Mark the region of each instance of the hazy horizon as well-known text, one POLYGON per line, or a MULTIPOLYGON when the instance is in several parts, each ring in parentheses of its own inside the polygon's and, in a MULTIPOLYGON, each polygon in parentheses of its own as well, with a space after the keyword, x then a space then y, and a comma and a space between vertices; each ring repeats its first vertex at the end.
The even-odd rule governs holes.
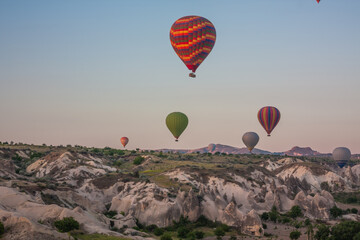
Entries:
POLYGON ((322 153, 330 153, 335 147, 348 147, 352 153, 360 153, 360 114, 358 110, 360 101, 360 25, 360 1, 352 0, 345 1, 322 0, 319 5, 315 0, 229 1, 225 4, 214 0, 206 0, 176 2, 161 0, 110 1, 84 0, 75 1, 17 0, 2 0, 0 6, 0 142, 9 141, 38 144, 59 145, 77 145, 121 148, 120 139, 123 135, 129 137, 128 149, 157 149, 162 148, 195 149, 216 143, 244 148, 241 138, 245 132, 252 131, 259 133, 260 140, 256 148, 274 152, 286 151, 295 146, 309 147, 322 153), (217 39, 213 50, 197 71, 197 79, 188 78, 189 72, 170 46, 169 31, 174 21, 185 15, 198 15, 208 18, 214 25, 217 32, 217 39), (269 105, 275 106, 281 111, 281 118, 271 137, 267 137, 266 133, 257 120, 257 113, 260 108, 269 105), (181 111, 189 117, 189 125, 176 144, 165 124, 166 115, 175 111, 181 111))

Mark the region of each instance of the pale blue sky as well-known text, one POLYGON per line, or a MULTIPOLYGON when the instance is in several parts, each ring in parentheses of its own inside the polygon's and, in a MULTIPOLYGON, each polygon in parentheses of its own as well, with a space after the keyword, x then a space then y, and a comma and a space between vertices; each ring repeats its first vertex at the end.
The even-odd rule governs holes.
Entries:
POLYGON ((360 153, 360 23, 360 0, 324 0, 318 5, 315 0, 235 0, 231 1, 193 0, 182 1, 118 0, 72 0, 54 1, 0 0, 0 141, 16 141, 41 144, 75 144, 102 147, 120 147, 119 137, 128 136, 130 140, 128 148, 197 148, 212 143, 227 144, 243 148, 242 134, 247 131, 256 131, 260 136, 259 148, 272 151, 284 151, 296 145, 309 146, 321 152, 330 152, 337 146, 347 146, 355 153, 360 153), (190 79, 186 68, 173 51, 169 39, 169 30, 174 20, 187 15, 199 15, 207 18, 214 24, 217 31, 217 39, 214 49, 197 71, 197 78, 190 79), (282 118, 270 139, 257 121, 257 111, 265 105, 274 105, 282 112, 282 118), (175 111, 183 111, 189 118, 189 125, 177 144, 165 125, 166 114, 175 111))

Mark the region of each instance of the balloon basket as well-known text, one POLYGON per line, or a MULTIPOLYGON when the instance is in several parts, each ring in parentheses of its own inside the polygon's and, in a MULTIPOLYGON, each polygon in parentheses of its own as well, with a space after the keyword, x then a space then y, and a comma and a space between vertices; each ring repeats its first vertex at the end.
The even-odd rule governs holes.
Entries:
POLYGON ((196 78, 196 75, 194 73, 190 73, 189 76, 189 77, 196 78))

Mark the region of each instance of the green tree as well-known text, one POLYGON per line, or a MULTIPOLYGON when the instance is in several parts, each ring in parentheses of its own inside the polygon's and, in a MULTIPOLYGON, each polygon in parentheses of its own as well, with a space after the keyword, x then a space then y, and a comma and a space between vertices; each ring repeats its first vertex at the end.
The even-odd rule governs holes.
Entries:
POLYGON ((292 231, 290 234, 290 239, 295 240, 297 240, 301 235, 301 233, 300 232, 296 230, 297 231, 292 231))
POLYGON ((134 159, 133 164, 136 165, 140 165, 142 162, 143 164, 144 158, 140 156, 138 156, 134 159))
POLYGON ((307 239, 309 240, 313 240, 314 236, 314 233, 313 226, 311 224, 307 225, 308 227, 306 232, 307 234, 307 239))
POLYGON ((177 231, 177 236, 180 238, 186 238, 187 236, 187 235, 190 231, 187 227, 181 226, 183 227, 179 227, 177 231))
POLYGON ((170 234, 168 233, 166 233, 162 235, 160 239, 163 240, 172 240, 172 238, 170 234))
POLYGON ((203 239, 205 234, 204 232, 200 231, 195 231, 194 234, 195 232, 195 237, 198 239, 203 239))
POLYGON ((322 224, 318 226, 318 230, 315 235, 314 238, 317 240, 327 240, 330 234, 330 227, 327 226, 323 224, 322 224))
POLYGON ((333 216, 335 218, 336 218, 342 215, 343 213, 343 211, 335 205, 330 209, 330 213, 332 217, 333 216))
POLYGON ((295 205, 295 207, 294 205, 288 213, 289 216, 294 219, 298 217, 302 216, 302 211, 300 207, 301 206, 295 205))
POLYGON ((278 216, 277 212, 275 212, 271 211, 270 213, 269 211, 269 216, 270 220, 276 223, 278 216))
POLYGON ((66 217, 61 220, 55 221, 54 224, 57 229, 61 232, 69 232, 73 230, 78 229, 80 228, 79 223, 72 217, 66 217))
POLYGON ((269 219, 269 213, 268 212, 264 212, 263 214, 262 212, 261 219, 265 221, 269 219))
POLYGON ((354 236, 353 240, 360 240, 360 232, 358 233, 354 236))
POLYGON ((353 239, 357 233, 358 234, 360 231, 360 222, 352 221, 344 221, 332 227, 331 232, 332 236, 337 240, 346 240, 353 239))
POLYGON ((221 225, 217 227, 220 228, 225 232, 229 232, 230 231, 230 227, 229 226, 225 224, 221 224, 221 225))
POLYGON ((156 236, 160 236, 163 235, 164 231, 165 230, 161 228, 157 228, 153 231, 156 236))
POLYGON ((4 233, 5 229, 4 231, 4 226, 2 222, 0 222, 0 236, 4 233))
POLYGON ((219 227, 215 229, 214 234, 219 238, 217 239, 221 239, 221 237, 225 235, 225 231, 221 228, 219 228, 219 227))
POLYGON ((356 214, 358 213, 358 209, 354 208, 352 208, 351 211, 351 213, 356 214))

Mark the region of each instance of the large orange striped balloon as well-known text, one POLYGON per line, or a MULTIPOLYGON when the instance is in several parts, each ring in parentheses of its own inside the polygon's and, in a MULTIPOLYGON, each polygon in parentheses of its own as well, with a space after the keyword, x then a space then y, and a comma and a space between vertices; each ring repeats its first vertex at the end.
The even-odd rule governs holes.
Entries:
POLYGON ((261 108, 258 113, 258 119, 260 123, 268 134, 269 137, 270 135, 270 134, 276 126, 278 123, 280 119, 280 111, 276 108, 271 106, 267 106, 262 108, 261 108))
POLYGON ((127 137, 122 137, 120 140, 120 141, 124 148, 125 148, 125 147, 127 144, 129 140, 127 137))
POLYGON ((199 66, 205 59, 211 51, 215 43, 216 39, 216 32, 215 28, 211 22, 205 18, 198 16, 186 16, 177 20, 172 26, 170 30, 170 38, 171 44, 177 54, 187 67, 193 72, 190 76, 196 76, 193 74, 199 66))

